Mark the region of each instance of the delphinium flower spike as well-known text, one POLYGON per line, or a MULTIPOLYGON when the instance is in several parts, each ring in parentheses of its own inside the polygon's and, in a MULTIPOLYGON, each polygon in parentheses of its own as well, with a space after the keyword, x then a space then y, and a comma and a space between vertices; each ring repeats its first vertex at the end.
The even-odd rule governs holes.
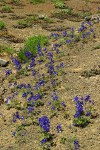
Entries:
POLYGON ((41 116, 43 117, 39 118, 39 122, 40 126, 44 131, 45 132, 49 132, 50 128, 50 122, 47 116, 41 116))
POLYGON ((80 150, 80 146, 78 141, 76 139, 74 142, 74 150, 80 150))
POLYGON ((58 124, 56 128, 58 132, 58 133, 62 132, 62 129, 61 124, 58 124))

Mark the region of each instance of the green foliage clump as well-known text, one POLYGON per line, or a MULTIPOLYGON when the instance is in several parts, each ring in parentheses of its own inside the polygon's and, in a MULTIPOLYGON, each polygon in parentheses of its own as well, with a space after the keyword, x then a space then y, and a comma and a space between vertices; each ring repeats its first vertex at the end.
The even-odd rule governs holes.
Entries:
POLYGON ((46 1, 44 0, 30 0, 30 3, 35 4, 44 3, 46 1))
POLYGON ((11 11, 11 7, 7 5, 6 5, 2 7, 2 11, 6 13, 12 12, 11 11))
POLYGON ((39 43, 41 47, 44 47, 48 42, 48 40, 46 36, 42 35, 38 35, 38 36, 29 37, 26 41, 24 45, 24 47, 18 54, 18 59, 19 57, 20 61, 22 61, 26 60, 26 56, 24 55, 25 51, 28 51, 32 53, 33 55, 33 56, 37 54, 38 52, 38 45, 39 43))
POLYGON ((63 1, 61 0, 53 0, 55 7, 58 8, 62 9, 65 8, 65 5, 63 1))
POLYGON ((77 118, 74 118, 73 124, 75 124, 75 126, 80 127, 86 127, 90 122, 88 118, 81 116, 77 118))
POLYGON ((90 69, 92 70, 82 72, 81 75, 82 76, 86 77, 87 78, 88 78, 92 76, 100 75, 100 69, 90 69))
POLYGON ((0 21, 0 30, 4 29, 6 27, 5 23, 1 20, 0 21))
POLYGON ((12 3, 16 5, 19 5, 20 4, 20 0, 12 0, 12 3))
POLYGON ((12 47, 11 49, 9 46, 4 45, 0 45, 0 53, 5 52, 9 54, 12 54, 14 52, 12 47))

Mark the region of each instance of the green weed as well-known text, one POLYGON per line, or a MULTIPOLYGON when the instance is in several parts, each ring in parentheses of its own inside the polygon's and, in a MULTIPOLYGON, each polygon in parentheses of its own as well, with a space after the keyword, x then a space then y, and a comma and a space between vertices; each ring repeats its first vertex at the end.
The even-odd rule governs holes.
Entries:
POLYGON ((46 1, 44 0, 30 0, 30 3, 35 4, 44 3, 46 1))
POLYGON ((90 122, 91 121, 87 118, 83 116, 79 116, 81 117, 75 118, 74 117, 73 124, 75 124, 75 126, 79 127, 83 127, 82 128, 87 126, 90 122))
POLYGON ((38 45, 40 42, 40 46, 43 47, 48 43, 48 40, 46 36, 42 35, 37 35, 39 36, 34 36, 27 39, 24 45, 24 47, 18 54, 18 59, 19 57, 20 61, 22 61, 26 60, 26 56, 24 54, 25 51, 30 51, 33 55, 33 56, 37 54, 38 52, 38 45))
POLYGON ((61 9, 65 8, 65 5, 63 1, 61 0, 53 0, 53 2, 56 8, 60 8, 61 9))
POLYGON ((95 49, 100 49, 100 44, 97 45, 92 48, 94 49, 97 50, 95 49))
POLYGON ((11 12, 11 7, 7 5, 2 7, 2 12, 8 13, 11 12))
POLYGON ((6 27, 5 23, 1 20, 0 21, 0 30, 4 29, 6 27))
POLYGON ((12 0, 12 3, 16 5, 19 5, 20 4, 20 0, 12 0))
POLYGON ((38 17, 36 16, 31 16, 33 17, 28 17, 25 19, 19 20, 18 23, 19 27, 22 28, 31 27, 33 25, 34 21, 37 21, 38 19, 38 17))
POLYGON ((4 45, 0 45, 0 53, 5 52, 9 54, 12 54, 14 52, 13 48, 11 48, 8 46, 4 45))
POLYGON ((88 78, 92 76, 100 75, 100 69, 90 69, 92 70, 82 72, 81 75, 82 76, 87 77, 85 78, 89 77, 88 78))

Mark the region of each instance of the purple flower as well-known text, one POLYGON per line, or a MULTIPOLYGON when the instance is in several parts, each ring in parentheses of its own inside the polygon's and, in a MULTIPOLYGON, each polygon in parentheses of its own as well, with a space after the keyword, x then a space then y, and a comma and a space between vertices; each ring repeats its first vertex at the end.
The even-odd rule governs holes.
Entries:
POLYGON ((74 142, 74 150, 79 150, 80 148, 79 142, 76 140, 74 142))
POLYGON ((48 102, 48 105, 51 105, 51 102, 48 102))
POLYGON ((47 139, 45 138, 40 141, 42 145, 43 144, 47 142, 47 139))
POLYGON ((72 43, 72 40, 66 40, 66 43, 72 43))
POLYGON ((32 57, 32 53, 28 51, 25 51, 24 53, 27 58, 31 58, 32 57))
POLYGON ((53 95, 51 96, 53 100, 58 100, 58 97, 56 92, 53 92, 53 95))
POLYGON ((21 88, 19 89, 26 88, 26 84, 21 84, 17 87, 21 88))
POLYGON ((89 21, 87 21, 87 24, 91 26, 92 26, 92 23, 89 21))
POLYGON ((62 101, 61 105, 62 103, 62 106, 66 107, 66 105, 64 101, 62 101))
POLYGON ((41 95, 40 94, 37 94, 31 98, 35 100, 35 101, 41 98, 41 95))
POLYGON ((90 99, 90 95, 87 95, 85 99, 83 100, 88 101, 90 99))
POLYGON ((20 119, 19 113, 17 112, 16 111, 15 115, 17 119, 20 119))
POLYGON ((17 119, 20 119, 19 113, 17 111, 15 114, 14 112, 13 118, 13 122, 16 122, 17 119))
POLYGON ((82 34, 82 38, 86 38, 86 34, 82 34))
POLYGON ((35 76, 36 74, 36 70, 34 70, 36 69, 32 70, 32 76, 35 76))
POLYGON ((12 71, 13 70, 10 69, 6 70, 6 76, 10 76, 8 75, 12 74, 12 71))
POLYGON ((67 32, 65 30, 63 33, 63 37, 66 37, 67 36, 67 32))
POLYGON ((31 88, 31 85, 29 84, 27 84, 26 88, 31 88))
POLYGON ((60 67, 64 67, 64 63, 62 63, 64 62, 60 63, 60 67))
POLYGON ((44 132, 49 132, 50 128, 50 122, 47 116, 41 116, 43 117, 39 118, 39 123, 41 128, 43 128, 44 132))
POLYGON ((77 104, 78 100, 78 96, 77 95, 74 99, 74 103, 75 101, 77 104))
POLYGON ((23 97, 27 97, 27 93, 25 91, 22 96, 23 97))
POLYGON ((26 100, 29 102, 33 99, 33 95, 32 95, 26 100))
POLYGON ((12 135, 15 136, 16 134, 15 130, 13 133, 12 131, 12 135))
POLYGON ((19 61, 20 60, 18 60, 14 58, 12 58, 12 61, 16 67, 17 70, 20 70, 21 69, 21 65, 19 61))
POLYGON ((51 106, 53 107, 50 109, 55 110, 55 106, 51 106))
POLYGON ((56 39, 59 37, 59 34, 54 33, 50 33, 52 34, 50 35, 56 39))
POLYGON ((78 97, 77 95, 74 99, 74 101, 76 104, 76 108, 77 110, 75 116, 74 114, 74 118, 76 118, 80 117, 80 114, 81 116, 84 111, 83 110, 83 102, 79 101, 78 97))
POLYGON ((40 56, 44 56, 44 53, 43 55, 41 47, 39 42, 38 45, 38 53, 40 56))
POLYGON ((86 115, 86 116, 90 116, 91 114, 91 112, 87 112, 86 115))
POLYGON ((31 68, 35 65, 35 61, 34 57, 30 60, 32 60, 30 64, 30 68, 31 68))
POLYGON ((56 128, 58 132, 58 133, 62 132, 62 129, 61 124, 58 124, 56 128))
POLYGON ((34 110, 33 106, 28 106, 28 113, 30 113, 34 110))

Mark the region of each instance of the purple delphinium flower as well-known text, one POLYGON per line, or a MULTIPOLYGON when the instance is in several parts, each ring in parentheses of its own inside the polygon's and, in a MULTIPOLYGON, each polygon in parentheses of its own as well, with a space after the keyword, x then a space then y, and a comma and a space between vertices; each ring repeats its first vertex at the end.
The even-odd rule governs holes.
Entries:
POLYGON ((38 44, 38 48, 37 46, 39 56, 44 56, 44 53, 43 55, 42 50, 39 42, 38 44))
POLYGON ((17 86, 21 89, 24 88, 26 88, 26 84, 21 84, 17 86))
POLYGON ((76 140, 74 142, 74 150, 79 150, 80 148, 79 142, 76 140))
POLYGON ((89 21, 87 21, 87 24, 91 26, 92 26, 92 23, 89 21))
POLYGON ((20 119, 19 113, 17 112, 13 114, 13 122, 16 122, 17 119, 20 119))
POLYGON ((86 38, 86 34, 82 34, 82 38, 86 38))
POLYGON ((64 63, 62 63, 64 62, 60 63, 60 67, 64 67, 64 63))
POLYGON ((45 82, 43 79, 39 79, 39 83, 38 81, 39 86, 44 86, 45 82))
POLYGON ((51 102, 48 102, 48 106, 51 105, 51 102))
POLYGON ((62 106, 66 107, 66 105, 64 101, 62 101, 61 105, 62 103, 62 106))
POLYGON ((55 106, 52 106, 51 110, 55 110, 55 106))
POLYGON ((58 97, 56 92, 53 92, 53 95, 51 96, 53 100, 58 100, 58 97))
POLYGON ((50 122, 47 116, 41 116, 43 117, 39 118, 39 123, 41 128, 43 128, 44 132, 49 132, 50 128, 50 122))
POLYGON ((58 124, 56 128, 58 133, 62 132, 62 129, 61 124, 58 124))
POLYGON ((16 67, 17 70, 20 70, 21 68, 21 66, 20 61, 14 58, 11 58, 12 61, 16 67))
POLYGON ((86 116, 90 116, 91 114, 91 112, 87 112, 86 115, 86 116))
POLYGON ((62 33, 64 38, 65 37, 68 35, 67 32, 68 31, 65 31, 62 33))
POLYGON ((36 70, 34 68, 32 71, 32 76, 35 76, 36 74, 36 70))
POLYGON ((28 113, 31 113, 34 109, 34 107, 32 106, 28 106, 28 113))
POLYGON ((13 134, 11 135, 15 136, 16 135, 16 131, 15 131, 11 133, 13 134))
POLYGON ((32 53, 29 51, 25 51, 24 54, 27 58, 31 58, 32 57, 32 53))
POLYGON ((56 82, 53 78, 51 81, 52 88, 53 87, 57 86, 56 85, 56 82))
POLYGON ((10 76, 8 75, 12 74, 12 71, 13 70, 10 69, 6 70, 6 76, 10 76))
POLYGON ((80 115, 84 112, 83 109, 83 102, 79 101, 78 97, 77 95, 74 99, 74 101, 76 104, 76 108, 77 110, 75 116, 74 114, 74 118, 76 118, 80 117, 80 115))
POLYGON ((31 93, 31 96, 26 100, 29 102, 33 99, 33 95, 31 93))
POLYGON ((77 95, 74 99, 74 102, 77 103, 78 101, 78 97, 77 95))
POLYGON ((41 95, 39 93, 34 96, 33 97, 33 98, 35 101, 41 98, 41 95))
POLYGON ((20 119, 19 112, 16 112, 15 115, 17 119, 20 119))
POLYGON ((66 43, 72 43, 72 40, 66 40, 66 43))
POLYGON ((32 85, 28 84, 27 83, 26 88, 31 88, 31 86, 32 85))
POLYGON ((84 100, 85 100, 86 103, 90 98, 90 95, 87 95, 84 100))
POLYGON ((51 36, 55 38, 56 39, 58 39, 59 35, 60 34, 52 33, 51 32, 51 36))
POLYGON ((42 64, 42 60, 38 60, 38 64, 42 64))
POLYGON ((54 66, 53 65, 49 65, 48 68, 48 72, 50 75, 54 75, 52 74, 57 75, 57 73, 54 69, 54 66))
POLYGON ((47 139, 45 138, 41 140, 40 143, 43 144, 47 142, 47 139))
POLYGON ((35 64, 35 60, 33 56, 32 59, 30 60, 32 60, 30 64, 30 68, 32 68, 35 64))
POLYGON ((22 96, 23 97, 27 97, 27 93, 25 91, 22 96))

